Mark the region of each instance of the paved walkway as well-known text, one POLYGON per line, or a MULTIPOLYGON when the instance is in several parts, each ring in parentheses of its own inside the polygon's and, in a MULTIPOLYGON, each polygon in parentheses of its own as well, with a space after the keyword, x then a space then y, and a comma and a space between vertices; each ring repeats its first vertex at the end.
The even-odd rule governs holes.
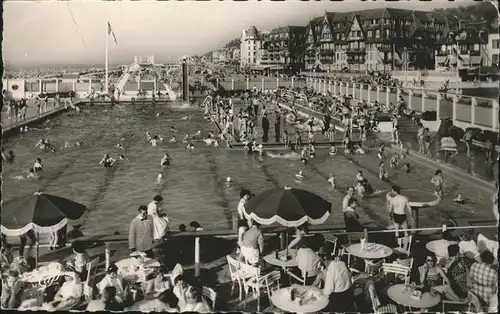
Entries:
MULTIPOLYGON (((12 129, 17 128, 36 121, 45 117, 52 115, 53 113, 61 111, 65 109, 63 103, 56 107, 54 101, 49 101, 46 110, 39 115, 38 116, 37 107, 34 103, 28 103, 26 111, 26 115, 24 120, 15 116, 14 112, 10 113, 11 117, 7 114, 6 106, 4 106, 4 110, 2 112, 2 129, 4 132, 12 129)), ((43 105, 42 108, 43 111, 43 105)))

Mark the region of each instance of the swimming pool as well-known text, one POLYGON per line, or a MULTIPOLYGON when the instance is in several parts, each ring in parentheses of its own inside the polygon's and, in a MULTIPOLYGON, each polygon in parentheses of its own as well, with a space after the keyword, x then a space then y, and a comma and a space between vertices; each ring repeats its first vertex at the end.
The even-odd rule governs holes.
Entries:
MULTIPOLYGON (((310 190, 331 201, 334 206, 328 224, 344 225, 340 206, 344 188, 352 182, 357 171, 363 170, 366 177, 376 189, 388 191, 391 184, 377 180, 378 160, 374 154, 350 157, 339 156, 329 157, 326 150, 318 149, 316 159, 304 166, 300 161, 265 158, 261 161, 255 156, 250 156, 241 150, 229 150, 224 147, 208 147, 203 143, 195 143, 194 151, 188 151, 180 141, 176 144, 168 143, 168 139, 175 135, 181 140, 184 134, 193 134, 200 130, 204 136, 215 127, 204 120, 203 113, 199 108, 171 108, 177 104, 159 105, 112 105, 82 106, 81 114, 65 113, 23 135, 11 136, 4 144, 6 151, 13 150, 16 156, 15 163, 4 165, 3 182, 3 192, 6 200, 38 190, 69 198, 86 205, 91 211, 83 230, 86 235, 97 234, 126 233, 131 220, 137 213, 138 206, 149 202, 155 194, 161 194, 164 199, 164 207, 174 230, 180 224, 196 220, 206 229, 226 229, 231 227, 231 216, 236 212, 240 188, 247 188, 255 193, 277 186, 289 185, 310 190), (30 168, 37 157, 41 158, 44 164, 43 178, 39 180, 26 180, 18 181, 12 178, 30 168), (98 163, 106 152, 115 158, 123 153, 129 160, 121 161, 109 171, 98 163), (161 172, 160 161, 166 151, 172 158, 172 164, 163 171, 165 182, 159 186, 156 182, 156 175, 161 172), (40 138, 49 138, 59 150, 55 153, 41 151, 34 146, 40 138), (147 143, 145 136, 146 131, 164 136, 165 142, 154 147, 147 143), (334 172, 340 188, 331 192, 327 179, 330 172, 334 172), (83 147, 62 148, 66 140, 72 144, 78 141, 84 141, 83 147), (306 178, 301 182, 296 182, 294 176, 302 169, 306 178), (124 142, 124 151, 114 146, 124 136, 128 137, 124 142), (190 115, 192 119, 185 121, 180 118, 190 115), (170 131, 171 125, 177 129, 177 134, 170 131), (227 176, 232 177, 232 183, 226 183, 227 176)), ((420 211, 420 226, 440 226, 444 209, 457 217, 491 218, 489 194, 478 191, 470 192, 470 186, 462 182, 450 182, 446 188, 449 193, 461 192, 475 201, 471 204, 459 205, 445 200, 438 207, 420 211)), ((393 181, 408 189, 418 188, 431 191, 430 180, 433 170, 414 165, 414 171, 410 176, 389 168, 388 171, 393 181)), ((385 192, 380 195, 363 200, 359 211, 362 221, 382 225, 388 223, 385 205, 385 192)))

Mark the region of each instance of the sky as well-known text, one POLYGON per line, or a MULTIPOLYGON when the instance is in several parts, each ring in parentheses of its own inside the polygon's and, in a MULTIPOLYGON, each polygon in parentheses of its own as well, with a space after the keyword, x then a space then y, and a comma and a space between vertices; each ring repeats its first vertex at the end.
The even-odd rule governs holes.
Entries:
POLYGON ((118 45, 109 37, 109 56, 110 64, 132 63, 134 55, 142 56, 154 55, 156 62, 167 62, 184 55, 200 55, 212 50, 216 50, 241 34, 242 29, 254 25, 260 30, 267 30, 286 25, 306 25, 311 18, 323 15, 325 11, 347 11, 387 7, 403 8, 418 10, 431 10, 437 8, 463 6, 471 3, 471 0, 462 0, 451 2, 443 0, 420 2, 416 0, 396 2, 346 0, 342 2, 329 2, 325 1, 303 2, 296 0, 289 0, 285 2, 254 1, 244 2, 222 1, 192 2, 188 1, 181 2, 173 1, 164 2, 146 1, 56 1, 16 1, 12 0, 3 2, 3 58, 6 66, 64 65, 105 64, 106 19, 109 22, 117 39, 118 45))

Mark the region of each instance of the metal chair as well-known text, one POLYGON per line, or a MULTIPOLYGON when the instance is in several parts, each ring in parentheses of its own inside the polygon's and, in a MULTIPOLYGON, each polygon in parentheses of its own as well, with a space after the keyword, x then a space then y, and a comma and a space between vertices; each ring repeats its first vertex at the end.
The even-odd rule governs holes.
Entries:
POLYGON ((214 311, 216 302, 217 294, 212 288, 206 287, 204 286, 202 289, 202 295, 204 299, 205 297, 205 301, 210 300, 211 304, 211 310, 214 311))
POLYGON ((239 291, 239 299, 241 302, 242 298, 242 280, 240 277, 241 272, 240 271, 240 262, 228 255, 226 257, 228 264, 230 274, 231 282, 232 280, 231 295, 234 293, 235 283, 239 284, 238 285, 239 291))

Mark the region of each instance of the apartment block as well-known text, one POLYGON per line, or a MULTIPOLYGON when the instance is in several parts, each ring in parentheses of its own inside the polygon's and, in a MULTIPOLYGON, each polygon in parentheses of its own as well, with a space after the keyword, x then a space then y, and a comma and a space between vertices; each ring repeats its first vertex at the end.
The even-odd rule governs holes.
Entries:
POLYGON ((261 58, 261 65, 265 65, 269 66, 269 69, 278 70, 284 70, 296 72, 304 69, 305 63, 305 35, 306 27, 300 26, 287 26, 274 29, 264 36, 263 51, 261 58))

